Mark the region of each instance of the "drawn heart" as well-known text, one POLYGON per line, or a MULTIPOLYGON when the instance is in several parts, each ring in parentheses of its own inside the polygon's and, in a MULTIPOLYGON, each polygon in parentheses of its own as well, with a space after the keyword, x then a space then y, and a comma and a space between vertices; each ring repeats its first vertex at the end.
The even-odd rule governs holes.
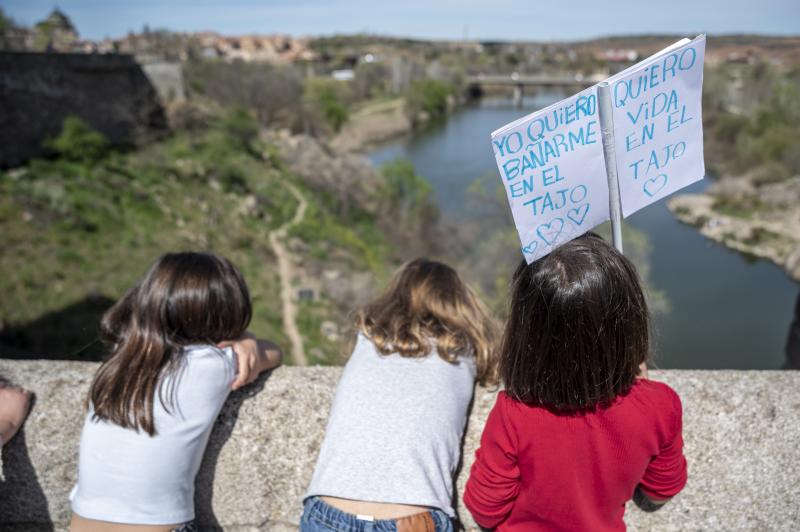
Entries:
POLYGON ((668 179, 667 174, 660 174, 656 176, 645 181, 643 188, 644 191, 648 196, 653 197, 658 193, 666 186, 668 179))
POLYGON ((564 222, 562 218, 555 218, 548 223, 540 225, 537 229, 537 233, 542 240, 549 246, 553 245, 563 228, 564 222))
POLYGON ((581 225, 585 219, 589 209, 589 202, 578 207, 568 210, 567 217, 577 225, 581 225))
POLYGON ((536 241, 532 241, 526 246, 522 248, 523 253, 528 255, 532 255, 535 251, 538 246, 538 242, 536 241))

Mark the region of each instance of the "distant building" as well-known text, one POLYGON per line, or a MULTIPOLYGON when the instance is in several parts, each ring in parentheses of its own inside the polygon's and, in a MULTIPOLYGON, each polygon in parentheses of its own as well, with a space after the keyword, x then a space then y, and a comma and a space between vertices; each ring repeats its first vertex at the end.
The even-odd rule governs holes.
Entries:
POLYGON ((596 59, 612 62, 633 62, 637 60, 639 56, 638 51, 631 49, 607 49, 596 54, 596 59))
POLYGON ((354 70, 350 69, 343 69, 341 70, 334 70, 331 75, 334 80, 341 81, 352 81, 354 78, 354 70))
POLYGON ((99 49, 98 44, 88 40, 81 40, 77 30, 68 16, 56 7, 45 19, 37 23, 31 28, 11 24, 5 28, 0 36, 0 49, 11 51, 50 52, 75 53, 96 53, 99 49))

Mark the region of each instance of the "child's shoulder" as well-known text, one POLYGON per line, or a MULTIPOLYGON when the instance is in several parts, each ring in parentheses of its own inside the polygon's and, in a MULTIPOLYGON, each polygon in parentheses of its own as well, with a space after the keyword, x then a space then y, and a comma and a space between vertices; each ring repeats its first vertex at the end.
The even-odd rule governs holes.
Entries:
POLYGON ((169 374, 166 382, 174 383, 179 391, 179 395, 188 400, 199 400, 199 398, 225 398, 230 390, 230 386, 235 379, 237 372, 236 358, 232 347, 219 348, 218 346, 197 344, 183 347, 176 371, 169 374))
POLYGON ((671 434, 682 425, 683 410, 681 400, 677 392, 666 383, 648 379, 638 379, 627 396, 632 400, 622 399, 653 423, 662 428, 665 434, 671 434))
POLYGON ((235 372, 235 355, 231 347, 221 348, 213 345, 199 344, 186 346, 183 348, 182 359, 183 366, 193 372, 206 373, 211 372, 215 374, 235 372))
POLYGON ((676 406, 680 408, 681 404, 680 397, 674 389, 664 382, 648 379, 638 379, 630 392, 645 398, 650 402, 664 406, 676 406))
MULTIPOLYGON (((673 418, 673 413, 681 414, 682 406, 680 398, 676 391, 665 383, 648 379, 637 379, 632 388, 625 395, 617 397, 611 405, 618 405, 632 400, 636 404, 646 407, 648 411, 666 414, 673 418)), ((553 415, 552 411, 546 407, 526 404, 513 398, 505 391, 500 391, 497 400, 498 406, 506 416, 512 416, 516 413, 523 412, 528 416, 533 412, 539 412, 543 415, 553 415)))
POLYGON ((520 414, 530 415, 534 412, 539 412, 546 413, 547 409, 541 406, 527 404, 518 400, 513 397, 505 390, 502 390, 497 393, 496 407, 500 410, 504 417, 513 417, 520 414))
POLYGON ((211 360, 228 359, 232 357, 233 351, 231 347, 220 347, 210 344, 193 344, 182 347, 182 352, 185 357, 191 359, 197 359, 201 360, 206 359, 211 360))

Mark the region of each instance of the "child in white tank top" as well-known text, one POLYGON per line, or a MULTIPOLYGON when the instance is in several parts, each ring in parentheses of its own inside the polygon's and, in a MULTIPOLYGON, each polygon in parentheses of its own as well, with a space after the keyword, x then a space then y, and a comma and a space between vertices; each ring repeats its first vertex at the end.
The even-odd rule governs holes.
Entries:
POLYGON ((455 514, 452 504, 454 474, 460 457, 460 445, 475 381, 488 382, 495 381, 494 329, 480 302, 452 268, 438 262, 418 258, 403 267, 383 294, 359 313, 356 323, 358 338, 337 388, 324 439, 306 500, 300 529, 304 532, 383 530, 446 532, 452 530, 455 514))
POLYGON ((136 524, 149 532, 194 531, 194 483, 213 424, 231 389, 235 389, 255 380, 259 373, 281 364, 281 351, 272 343, 256 339, 246 331, 252 314, 248 289, 239 271, 226 259, 209 253, 178 253, 163 255, 131 290, 104 315, 101 325, 102 338, 110 345, 111 356, 99 368, 88 395, 88 412, 81 437, 78 480, 70 496, 73 512, 71 532, 130 530, 136 524))

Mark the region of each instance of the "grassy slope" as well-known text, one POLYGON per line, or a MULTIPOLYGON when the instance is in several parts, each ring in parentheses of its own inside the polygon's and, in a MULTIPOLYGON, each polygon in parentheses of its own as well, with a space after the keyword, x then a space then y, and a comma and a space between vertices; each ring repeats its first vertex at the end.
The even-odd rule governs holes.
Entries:
MULTIPOLYGON (((102 308, 132 285, 160 253, 177 250, 210 250, 229 256, 243 271, 254 299, 253 331, 287 345, 281 323, 278 276, 266 234, 292 217, 297 203, 280 181, 294 179, 275 156, 260 157, 259 153, 272 153, 270 147, 238 142, 222 125, 194 135, 182 133, 131 154, 112 154, 93 165, 59 159, 34 161, 23 168, 0 175, 0 232, 3 236, 3 252, 0 256, 0 321, 5 326, 0 344, 7 355, 19 350, 58 358, 73 357, 95 337, 97 317, 102 308), (102 295, 100 309, 83 303, 102 295)), ((294 235, 324 241, 352 255, 354 264, 381 269, 380 257, 369 250, 383 247, 367 220, 357 223, 337 219, 327 208, 330 200, 297 182, 310 202, 310 216, 294 235)), ((299 323, 310 348, 318 347, 316 362, 333 361, 340 347, 320 337, 319 324, 326 318, 327 302, 320 301, 303 308, 299 323)), ((95 358, 102 352, 96 342, 78 358, 95 358)))

